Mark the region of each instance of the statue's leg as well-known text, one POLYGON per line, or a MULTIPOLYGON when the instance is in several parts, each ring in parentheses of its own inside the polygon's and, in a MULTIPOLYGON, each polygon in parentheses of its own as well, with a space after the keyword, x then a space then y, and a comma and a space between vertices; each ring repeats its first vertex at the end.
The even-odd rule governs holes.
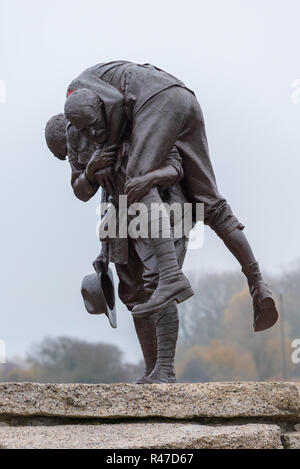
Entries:
MULTIPOLYGON (((144 266, 134 247, 134 243, 129 239, 128 250, 128 264, 115 264, 119 280, 119 285, 118 292, 121 300, 126 306, 130 312, 134 306, 147 300, 152 292, 154 287, 152 287, 149 293, 145 288, 145 284, 143 276, 144 272, 144 266)), ((151 318, 134 318, 134 323, 136 332, 142 351, 145 363, 145 376, 149 375, 155 366, 157 353, 156 330, 155 326, 151 318)), ((139 383, 142 378, 141 378, 136 382, 139 383)), ((155 282, 155 274, 153 279, 155 282)))
POLYGON ((152 372, 149 376, 145 376, 140 384, 168 383, 172 383, 176 382, 174 363, 178 334, 179 323, 177 306, 175 302, 171 303, 163 311, 154 313, 151 317, 152 318, 156 328, 157 346, 157 358, 154 370, 152 372))
POLYGON ((156 327, 153 320, 150 316, 149 318, 134 318, 134 322, 135 328, 142 351, 145 363, 145 369, 144 376, 140 378, 136 381, 136 384, 142 384, 147 376, 151 374, 151 373, 155 367, 157 356, 157 350, 156 327))
POLYGON ((250 293, 253 299, 254 315, 254 329, 256 332, 265 330, 273 326, 278 321, 278 314, 274 300, 268 286, 264 281, 258 263, 255 258, 249 243, 243 231, 238 227, 229 232, 218 225, 214 229, 224 242, 227 247, 239 262, 247 279, 250 293))
MULTIPOLYGON (((164 165, 169 157, 177 139, 184 127, 190 125, 189 118, 190 103, 187 97, 191 93, 178 86, 174 86, 157 94, 141 107, 133 123, 130 138, 130 153, 127 166, 126 175, 127 179, 146 174, 164 165)), ((150 242, 158 263, 159 273, 159 282, 156 290, 147 304, 137 306, 132 310, 135 317, 159 311, 173 301, 181 302, 189 298, 193 293, 189 282, 178 266, 173 240, 169 238, 163 238, 162 230, 158 230, 157 234, 151 236, 150 242)), ((147 206, 149 213, 152 203, 162 204, 162 201, 156 187, 153 187, 149 194, 139 201, 147 206)), ((169 222, 165 217, 165 223, 169 222)))
MULTIPOLYGON (((157 348, 155 367, 151 374, 140 379, 138 384, 176 382, 175 376, 174 363, 175 353, 178 336, 178 330, 179 326, 178 313, 176 302, 172 302, 160 311, 152 314, 149 318, 152 322, 155 328, 157 348)), ((143 274, 145 293, 150 297, 157 285, 159 276, 157 263, 150 244, 148 240, 136 240, 136 249, 139 256, 144 265, 144 272, 143 274)), ((179 267, 182 268, 187 248, 187 242, 186 237, 175 241, 176 254, 179 267)), ((142 317, 134 320, 137 321, 143 321, 142 317)))
MULTIPOLYGON (((138 305, 133 308, 133 316, 138 317, 145 316, 163 310, 167 305, 175 300, 178 304, 183 301, 194 295, 192 289, 188 280, 182 272, 178 264, 176 251, 173 238, 171 234, 170 223, 169 217, 167 213, 157 212, 157 219, 153 215, 149 221, 149 233, 151 233, 149 241, 156 259, 159 275, 159 279, 157 287, 151 297, 146 303, 138 305)), ((161 203, 161 200, 157 188, 153 188, 148 195, 143 198, 142 202, 146 204, 150 216, 151 204, 156 203, 161 203)))
POLYGON ((219 192, 210 158, 207 141, 203 116, 199 104, 194 96, 190 94, 186 96, 190 103, 190 118, 186 121, 190 124, 178 137, 176 144, 184 163, 184 184, 188 198, 191 202, 204 204, 204 223, 209 225, 222 239, 226 245, 240 263, 249 283, 250 292, 253 298, 254 312, 254 327, 255 331, 265 330, 277 322, 278 315, 274 301, 267 285, 263 282, 260 270, 247 239, 242 231, 243 226, 233 214, 229 205, 219 192))

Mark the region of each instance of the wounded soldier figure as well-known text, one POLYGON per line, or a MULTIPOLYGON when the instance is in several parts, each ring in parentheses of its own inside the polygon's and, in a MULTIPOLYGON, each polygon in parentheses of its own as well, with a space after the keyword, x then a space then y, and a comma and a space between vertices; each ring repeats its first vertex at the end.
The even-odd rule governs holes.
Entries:
MULTIPOLYGON (((140 190, 139 178, 144 178, 153 171, 158 172, 163 167, 175 147, 181 159, 184 177, 180 184, 189 203, 204 203, 204 223, 212 228, 239 262, 248 281, 250 293, 253 299, 254 317, 254 331, 261 331, 272 327, 279 318, 272 295, 267 285, 263 280, 258 263, 243 231, 244 226, 235 216, 225 198, 219 193, 209 154, 202 111, 194 94, 182 81, 150 64, 140 65, 123 61, 117 61, 90 67, 69 84, 65 106, 65 115, 78 131, 85 131, 91 141, 106 147, 108 161, 117 157, 119 147, 126 131, 128 135, 128 159, 126 167, 125 193, 130 196, 130 201, 142 201, 150 211, 152 203, 162 203, 162 197, 157 189, 158 183, 145 185, 144 190, 140 190)), ((193 293, 188 280, 182 272, 177 257, 174 239, 158 235, 149 239, 156 260, 159 276, 157 287, 149 299, 133 307, 133 316, 140 317, 158 311, 175 301, 179 303, 190 297, 193 293)), ((108 191, 112 190, 113 179, 111 166, 103 168, 95 166, 99 178, 108 191)), ((89 180, 90 176, 88 168, 83 178, 89 180)))
MULTIPOLYGON (((96 194, 101 184, 110 188, 111 199, 117 208, 119 197, 125 193, 126 173, 129 145, 125 132, 118 151, 113 158, 115 165, 111 166, 111 148, 102 152, 96 150, 96 146, 87 139, 85 132, 79 131, 67 121, 64 115, 60 114, 50 119, 46 127, 46 138, 49 148, 56 157, 63 160, 67 157, 72 170, 71 183, 76 197, 83 201, 87 201, 96 194), (111 177, 111 182, 106 177, 105 172, 99 172, 99 167, 104 165, 111 177)), ((119 296, 130 312, 135 306, 147 301, 156 289, 159 279, 159 271, 156 259, 149 239, 140 237, 136 239, 129 236, 127 239, 109 239, 102 242, 102 250, 94 265, 98 272, 108 269, 108 262, 114 262, 119 280, 119 296)), ((174 366, 174 362, 179 326, 177 305, 175 301, 148 316, 134 317, 134 323, 145 361, 145 374, 137 380, 137 384, 164 383, 176 382, 174 366)), ((182 207, 187 201, 179 183, 183 176, 181 160, 178 150, 173 148, 160 170, 149 173, 142 179, 138 179, 136 186, 138 194, 154 185, 163 202, 170 204, 179 203, 182 207)), ((182 267, 186 253, 187 239, 184 235, 179 239, 173 239, 178 265, 182 267)), ((107 193, 102 194, 102 201, 107 193)), ((132 194, 132 202, 136 198, 132 194)))

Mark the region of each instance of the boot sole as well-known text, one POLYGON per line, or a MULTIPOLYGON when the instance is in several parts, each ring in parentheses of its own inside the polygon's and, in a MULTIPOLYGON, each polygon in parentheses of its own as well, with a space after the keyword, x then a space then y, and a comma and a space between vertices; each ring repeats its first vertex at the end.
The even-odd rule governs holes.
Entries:
POLYGON ((135 384, 139 384, 149 385, 156 384, 168 384, 175 383, 177 382, 175 378, 174 379, 164 380, 163 379, 161 380, 156 379, 152 381, 150 378, 149 381, 145 381, 138 383, 135 384))
POLYGON ((134 384, 138 384, 137 385, 141 384, 145 384, 148 382, 144 380, 147 378, 145 377, 146 376, 142 377, 136 380, 134 384))
POLYGON ((159 311, 165 307, 170 303, 174 301, 176 301, 178 305, 179 304, 185 301, 194 295, 193 289, 189 287, 184 290, 183 291, 173 295, 172 297, 166 300, 162 303, 156 307, 152 307, 150 312, 146 310, 144 311, 135 313, 133 310, 132 315, 134 317, 139 317, 144 316, 142 317, 150 316, 151 314, 159 311))
POLYGON ((190 287, 176 295, 175 301, 179 304, 185 301, 191 297, 194 296, 194 292, 193 291, 190 287))
POLYGON ((265 298, 265 299, 261 301, 259 307, 261 311, 261 313, 258 317, 255 323, 254 330, 256 332, 258 332, 266 330, 270 328, 274 325, 275 325, 278 319, 278 314, 274 300, 271 298, 265 298))

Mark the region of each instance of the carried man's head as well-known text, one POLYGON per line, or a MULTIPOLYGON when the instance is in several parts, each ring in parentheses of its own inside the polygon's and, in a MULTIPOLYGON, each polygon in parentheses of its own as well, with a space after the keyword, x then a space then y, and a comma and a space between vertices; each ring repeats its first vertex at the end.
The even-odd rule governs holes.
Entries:
POLYGON ((91 140, 96 143, 105 143, 108 139, 108 134, 107 123, 102 101, 96 92, 85 88, 72 92, 72 94, 67 98, 65 105, 65 117, 79 130, 87 129, 91 140))
POLYGON ((68 124, 68 120, 66 118, 64 114, 59 114, 54 116, 47 122, 45 130, 45 136, 47 145, 50 150, 57 158, 61 160, 65 160, 67 155, 67 148, 66 129, 68 124))

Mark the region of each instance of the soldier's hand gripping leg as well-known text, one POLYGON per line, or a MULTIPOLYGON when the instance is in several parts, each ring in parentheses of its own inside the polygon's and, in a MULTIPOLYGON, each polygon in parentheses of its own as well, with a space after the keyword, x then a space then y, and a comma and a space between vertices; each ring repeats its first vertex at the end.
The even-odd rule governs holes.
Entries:
POLYGON ((151 210, 151 204, 156 203, 161 203, 160 197, 156 188, 153 188, 148 195, 143 198, 142 202, 146 204, 150 218, 149 223, 149 231, 150 235, 149 240, 155 256, 159 273, 159 281, 156 289, 149 300, 145 303, 134 307, 132 313, 134 317, 139 317, 151 314, 160 311, 173 301, 180 303, 191 297, 194 294, 189 281, 183 273, 178 264, 176 251, 173 238, 171 237, 170 222, 169 215, 160 211, 157 214, 151 210))
POLYGON ((175 383, 176 379, 174 365, 175 354, 178 336, 178 330, 179 324, 177 307, 175 301, 171 304, 170 304, 160 312, 154 313, 151 317, 153 320, 156 327, 157 349, 157 358, 154 370, 152 371, 150 375, 143 378, 143 384, 168 383, 175 383))
POLYGON ((141 346, 142 351, 145 363, 145 371, 143 376, 136 381, 136 384, 143 384, 146 377, 150 375, 154 368, 156 363, 157 357, 157 346, 156 331, 156 327, 152 318, 150 317, 148 318, 142 317, 140 318, 134 318, 134 323, 139 342, 141 346))

